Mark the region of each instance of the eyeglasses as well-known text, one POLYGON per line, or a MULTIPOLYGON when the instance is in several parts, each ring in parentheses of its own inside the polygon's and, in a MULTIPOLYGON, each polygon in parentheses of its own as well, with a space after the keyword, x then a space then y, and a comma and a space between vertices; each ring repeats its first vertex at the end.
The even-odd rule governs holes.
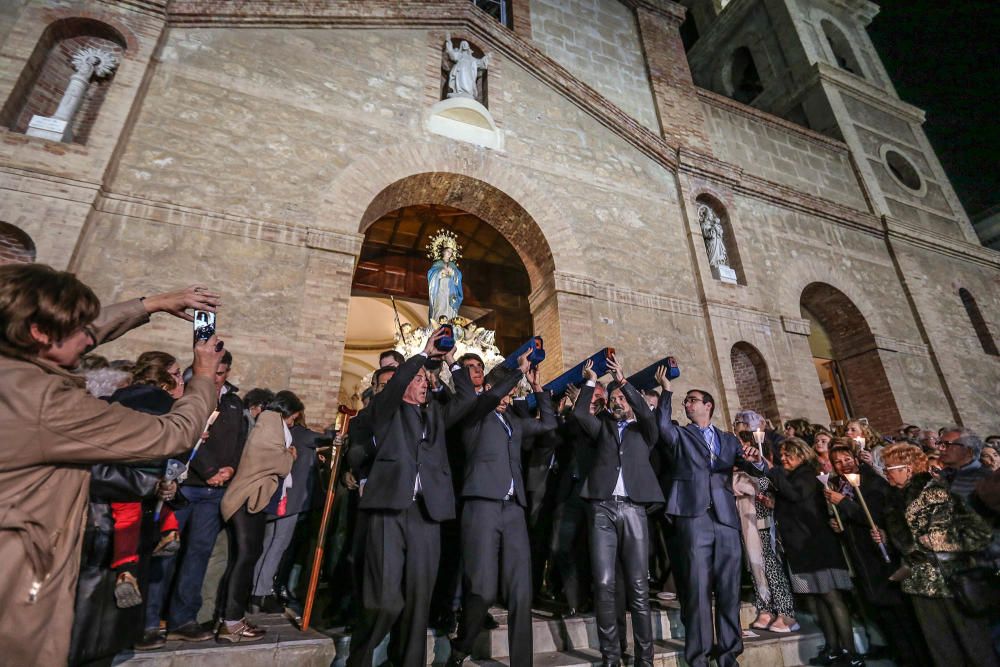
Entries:
POLYGON ((682 403, 685 404, 700 402, 704 402, 703 399, 695 397, 685 397, 685 398, 682 403))
POLYGON ((905 464, 899 464, 901 465, 887 466, 885 469, 886 472, 892 471, 894 470, 909 469, 911 465, 905 464))

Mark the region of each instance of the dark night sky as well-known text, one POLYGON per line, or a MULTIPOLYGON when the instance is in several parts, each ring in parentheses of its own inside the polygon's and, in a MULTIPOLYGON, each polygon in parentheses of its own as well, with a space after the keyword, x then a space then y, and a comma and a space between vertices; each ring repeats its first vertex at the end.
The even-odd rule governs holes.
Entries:
POLYGON ((973 215, 1000 202, 1000 93, 1000 2, 996 0, 875 0, 882 10, 867 28, 901 99, 926 110, 925 131, 968 214, 973 215))

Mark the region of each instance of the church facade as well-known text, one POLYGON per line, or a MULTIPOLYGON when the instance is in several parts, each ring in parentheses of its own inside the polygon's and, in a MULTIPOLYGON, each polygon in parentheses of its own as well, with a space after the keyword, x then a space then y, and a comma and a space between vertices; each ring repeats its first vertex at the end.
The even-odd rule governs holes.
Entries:
MULTIPOLYGON (((742 406, 780 420, 803 416, 819 423, 861 415, 886 432, 908 423, 931 427, 957 422, 986 433, 1000 432, 1000 254, 981 246, 921 127, 924 113, 899 98, 864 29, 878 8, 866 0, 406 0, 324 0, 297 3, 262 0, 16 0, 0 7, 0 221, 0 250, 28 236, 40 262, 75 271, 106 303, 200 280, 225 295, 218 328, 236 357, 233 372, 241 387, 291 388, 305 399, 311 423, 330 421, 344 395, 349 307, 374 229, 399 210, 470 215, 508 244, 526 276, 522 299, 532 333, 545 337, 547 378, 609 344, 633 371, 671 353, 682 366, 676 389, 705 388, 718 398, 717 420, 725 425, 742 406), (109 54, 101 58, 74 57, 82 48, 109 54), (81 82, 69 103, 66 92, 75 75, 81 82)), ((191 332, 177 321, 157 320, 104 350, 110 358, 161 348, 185 358, 191 332)), ((476 296, 465 265, 467 304, 497 305, 476 296)))

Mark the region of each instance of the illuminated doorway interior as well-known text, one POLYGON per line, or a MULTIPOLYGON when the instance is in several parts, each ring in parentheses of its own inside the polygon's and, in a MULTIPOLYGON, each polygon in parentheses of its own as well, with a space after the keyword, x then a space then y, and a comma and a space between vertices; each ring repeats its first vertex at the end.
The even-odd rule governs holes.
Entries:
POLYGON ((528 302, 530 283, 528 274, 517 252, 503 236, 479 217, 453 207, 436 205, 413 205, 389 212, 368 228, 354 277, 348 319, 340 400, 344 404, 354 406, 360 404, 360 394, 367 385, 365 380, 377 365, 379 352, 393 347, 397 323, 390 296, 394 297, 400 322, 418 328, 426 325, 428 306, 427 271, 431 264, 426 247, 431 236, 443 228, 456 233, 463 252, 459 267, 463 274, 463 302, 459 314, 496 333, 496 345, 503 353, 509 353, 532 335, 532 319, 528 302))

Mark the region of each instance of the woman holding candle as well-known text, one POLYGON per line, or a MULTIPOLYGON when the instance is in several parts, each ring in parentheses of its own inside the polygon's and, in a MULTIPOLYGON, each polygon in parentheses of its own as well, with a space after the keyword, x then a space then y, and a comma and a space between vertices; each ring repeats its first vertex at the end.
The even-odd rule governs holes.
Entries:
POLYGON ((900 567, 898 554, 881 551, 886 547, 872 539, 872 526, 885 527, 885 504, 890 488, 887 482, 870 467, 859 463, 851 447, 845 443, 832 447, 830 456, 836 475, 830 479, 830 485, 824 492, 827 500, 837 508, 843 525, 842 531, 831 521, 834 531, 840 533, 846 547, 855 577, 855 588, 862 604, 887 641, 895 661, 902 667, 914 665, 929 665, 926 648, 921 637, 914 632, 918 626, 912 607, 897 583, 889 579, 900 567))
MULTIPOLYGON (((886 523, 891 544, 901 552, 905 569, 893 577, 902 578, 902 590, 910 596, 935 665, 967 665, 975 667, 997 667, 998 661, 990 642, 990 631, 985 618, 968 615, 956 602, 947 581, 950 574, 968 565, 990 542, 991 530, 987 523, 959 497, 948 492, 946 486, 927 472, 927 458, 917 445, 897 444, 885 448, 884 457, 889 484, 894 488, 887 498, 886 523)), ((885 539, 880 531, 872 533, 873 539, 885 539)))
POLYGON ((830 458, 830 447, 834 436, 828 431, 824 429, 814 431, 813 440, 813 447, 817 455, 817 460, 820 472, 827 473, 834 472, 830 458))
POLYGON ((774 511, 779 533, 791 574, 792 590, 807 599, 820 624, 826 643, 825 648, 810 661, 810 665, 864 665, 863 660, 855 653, 850 615, 840 591, 851 589, 851 582, 838 540, 829 525, 827 505, 822 485, 817 478, 816 452, 803 440, 794 437, 785 439, 781 444, 781 468, 772 468, 767 474, 775 495, 774 511))

